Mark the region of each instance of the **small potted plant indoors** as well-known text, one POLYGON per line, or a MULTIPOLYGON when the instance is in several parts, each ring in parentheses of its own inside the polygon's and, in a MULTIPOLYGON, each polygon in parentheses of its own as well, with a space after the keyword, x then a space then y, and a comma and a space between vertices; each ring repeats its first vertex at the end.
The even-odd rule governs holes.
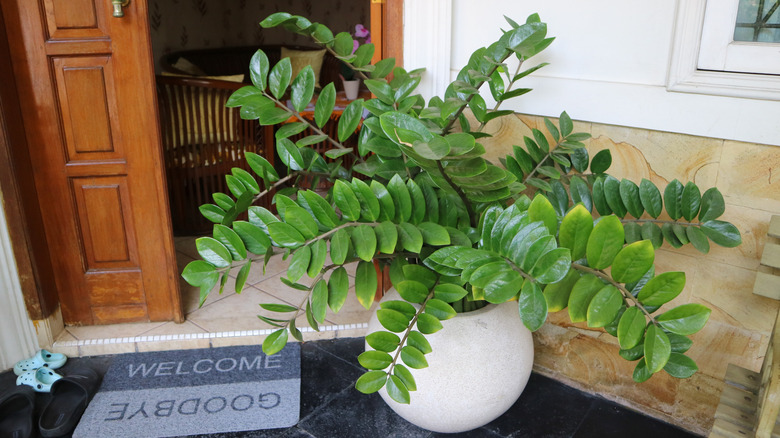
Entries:
MULTIPOLYGON (((247 160, 255 174, 236 168, 226 177, 231 194, 214 193, 214 203, 201 206, 201 212, 215 223, 213 236, 196 240, 201 259, 188 264, 182 275, 191 284, 201 288, 201 304, 219 281, 223 286, 230 270, 237 270, 236 290, 240 292, 253 265, 264 265, 274 253, 291 258, 283 281, 290 286, 291 301, 301 305, 263 304, 260 319, 278 328, 263 341, 262 349, 270 355, 283 349, 289 337, 303 339, 295 319, 303 313, 315 331, 329 309, 338 313, 353 286, 357 300, 368 309, 372 306, 378 281, 374 263, 388 267, 394 291, 382 301, 374 317, 378 330, 366 336, 368 349, 357 358, 367 370, 355 383, 359 392, 381 392, 391 406, 425 410, 415 402, 437 387, 463 388, 488 387, 493 364, 508 370, 522 390, 530 372, 533 345, 522 330, 539 330, 550 311, 567 310, 572 321, 602 328, 618 339, 617 354, 636 363, 633 379, 641 383, 662 370, 678 378, 690 377, 698 367, 685 353, 691 345, 690 335, 704 327, 711 310, 701 304, 665 305, 683 290, 686 276, 681 272, 654 272, 654 251, 666 241, 675 248, 689 244, 706 254, 711 243, 732 248, 742 241, 736 226, 718 219, 724 212, 724 198, 715 187, 702 192, 694 183, 670 182, 662 191, 649 181, 620 180, 605 173, 612 161, 608 150, 590 157, 583 143, 590 134, 574 132, 572 120, 564 111, 556 123, 545 118, 546 133, 534 128, 530 137, 513 139, 513 153, 495 163, 484 159, 483 130, 489 121, 513 113, 499 108, 503 102, 529 92, 515 84, 546 64, 525 65, 553 41, 536 13, 521 24, 507 18, 508 28, 497 41, 476 51, 443 96, 426 100, 413 93, 421 78, 386 59, 371 65, 373 44, 362 44, 353 52, 354 39, 346 32, 335 35, 325 26, 288 13, 275 13, 261 22, 262 27, 280 26, 311 38, 358 72, 375 98, 350 102, 339 119, 337 137, 326 139, 332 147, 320 153, 307 146, 314 141, 293 142, 287 137, 307 130, 319 140, 334 108, 335 86, 328 83, 316 98, 313 122, 298 114, 314 99, 314 74, 308 66, 292 79, 289 59, 272 66, 262 51, 256 52, 250 64, 252 84, 234 92, 227 105, 240 108, 241 117, 271 126, 296 117, 276 130, 276 151, 289 172, 282 178, 265 158, 247 152, 247 160), (492 342, 526 339, 520 359, 485 358, 458 377, 454 364, 476 356, 473 349, 488 343, 481 324, 497 319, 501 312, 516 320, 516 326, 489 336, 492 342), (460 358, 444 360, 440 369, 426 368, 437 353, 438 338, 446 338, 449 323, 469 314, 483 314, 481 323, 456 329, 471 336, 459 341, 460 358), (288 185, 299 176, 325 178, 333 184, 325 196, 288 185), (277 214, 252 203, 274 191, 277 214), (433 385, 419 382, 423 372, 440 373, 433 385), (489 109, 479 90, 485 87, 497 104, 489 109), (509 57, 519 58, 517 71, 507 71, 509 57), (357 262, 353 280, 343 265, 357 262), (305 275, 314 279, 311 287, 298 283, 305 275), (357 136, 357 148, 343 146, 353 136, 357 136), (505 310, 486 314, 493 307, 505 310)), ((471 393, 439 396, 427 417, 441 417, 446 424, 469 412, 446 412, 442 406, 456 399, 469 400, 464 411, 476 410, 481 403, 471 393)), ((497 417, 502 411, 451 430, 422 422, 423 428, 451 432, 475 428, 497 417)), ((520 394, 489 395, 488 400, 507 399, 506 410, 520 394)))
MULTIPOLYGON (((347 100, 355 100, 359 93, 360 83, 360 79, 348 61, 342 59, 340 76, 347 100)), ((362 46, 368 47, 371 42, 370 32, 361 24, 355 25, 355 32, 351 35, 356 39, 353 39, 351 55, 355 55, 358 49, 362 46)))

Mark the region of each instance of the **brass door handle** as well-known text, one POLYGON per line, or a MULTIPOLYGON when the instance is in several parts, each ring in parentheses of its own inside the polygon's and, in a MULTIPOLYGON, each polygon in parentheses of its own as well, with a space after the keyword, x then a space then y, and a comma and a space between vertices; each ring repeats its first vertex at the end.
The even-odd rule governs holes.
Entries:
POLYGON ((113 17, 121 18, 125 16, 124 15, 123 7, 125 7, 129 4, 130 0, 111 0, 111 2, 113 6, 113 17))

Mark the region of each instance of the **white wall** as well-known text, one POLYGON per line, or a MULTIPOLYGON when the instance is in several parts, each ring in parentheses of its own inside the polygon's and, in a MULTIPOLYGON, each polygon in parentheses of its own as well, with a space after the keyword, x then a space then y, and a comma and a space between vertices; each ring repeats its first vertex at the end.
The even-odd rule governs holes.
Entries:
MULTIPOLYGON (((554 117, 565 109, 573 119, 775 145, 780 145, 780 132, 776 129, 780 106, 779 101, 715 96, 666 91, 666 81, 673 47, 677 1, 601 0, 580 1, 570 0, 445 0, 451 2, 451 78, 438 77, 434 81, 452 79, 474 50, 500 37, 500 28, 507 28, 503 14, 521 23, 530 13, 537 12, 548 25, 548 34, 557 38, 544 53, 528 61, 527 67, 545 61, 552 63, 518 85, 535 89, 531 92, 504 107, 521 112, 554 117)), ((407 25, 404 32, 405 47, 423 41, 433 44, 421 31, 407 25)), ((405 66, 412 69, 426 63, 419 56, 405 58, 405 66)), ((406 0, 405 5, 413 6, 422 0, 406 0)))

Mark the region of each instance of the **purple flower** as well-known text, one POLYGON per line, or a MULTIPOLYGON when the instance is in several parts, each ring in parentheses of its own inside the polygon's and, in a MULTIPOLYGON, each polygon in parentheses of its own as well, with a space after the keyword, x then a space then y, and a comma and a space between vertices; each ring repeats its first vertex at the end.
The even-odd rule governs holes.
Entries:
POLYGON ((367 29, 361 24, 357 24, 355 27, 355 37, 359 37, 360 38, 369 36, 370 33, 368 29, 367 29))

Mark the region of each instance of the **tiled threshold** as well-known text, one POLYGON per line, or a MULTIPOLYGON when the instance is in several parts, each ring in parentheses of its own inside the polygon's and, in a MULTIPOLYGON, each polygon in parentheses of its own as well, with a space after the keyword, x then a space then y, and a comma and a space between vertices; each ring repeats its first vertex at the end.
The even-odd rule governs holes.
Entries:
MULTIPOLYGON (((283 303, 296 306, 301 300, 302 292, 293 290, 282 283, 280 277, 285 274, 289 262, 276 255, 269 261, 264 273, 261 266, 254 267, 242 292, 238 294, 234 291, 236 271, 231 273, 222 294, 219 294, 219 286, 215 287, 202 307, 198 308, 199 289, 191 286, 180 278, 179 282, 186 319, 184 323, 164 322, 136 323, 90 326, 69 326, 56 338, 52 350, 74 357, 179 349, 188 349, 244 345, 260 345, 265 337, 276 329, 257 318, 257 314, 271 315, 259 307, 259 303, 283 303)), ((362 307, 352 294, 337 315, 328 310, 325 323, 320 325, 319 332, 312 329, 302 314, 296 321, 306 340, 318 340, 364 336, 368 321, 373 311, 362 307)), ((188 263, 199 258, 195 245, 195 237, 175 237, 179 274, 188 263)), ((348 275, 354 276, 355 266, 347 266, 348 275)), ((305 276, 299 281, 305 283, 312 280, 305 276)))

